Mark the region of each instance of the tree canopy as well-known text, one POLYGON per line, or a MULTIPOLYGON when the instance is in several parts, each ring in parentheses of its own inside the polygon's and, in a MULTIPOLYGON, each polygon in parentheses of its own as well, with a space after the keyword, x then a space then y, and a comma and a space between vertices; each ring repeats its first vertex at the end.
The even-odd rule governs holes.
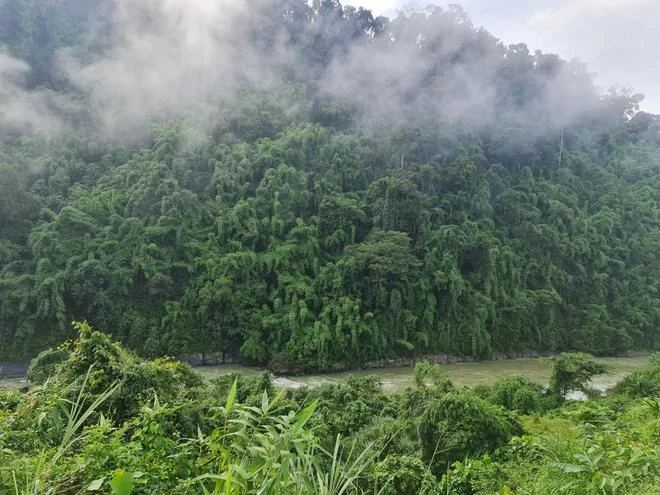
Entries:
POLYGON ((581 351, 602 355, 657 348, 660 322, 660 128, 657 117, 639 111, 639 97, 626 92, 598 93, 584 66, 517 45, 505 46, 456 8, 403 12, 393 21, 332 1, 256 1, 248 40, 271 60, 279 79, 263 88, 250 83, 221 102, 207 101, 206 110, 159 121, 145 138, 122 142, 103 134, 97 126, 100 114, 89 93, 57 75, 62 47, 69 47, 83 61, 99 60, 110 50, 112 26, 97 14, 117 6, 113 1, 0 1, 0 42, 12 57, 27 60, 32 68, 20 91, 41 95, 45 88, 82 103, 85 111, 69 114, 65 132, 52 136, 9 129, 0 136, 0 360, 24 360, 73 336, 69 321, 86 319, 144 356, 221 352, 251 362, 298 370, 326 370, 391 357, 447 353, 483 359, 498 353, 581 351), (276 56, 275 49, 284 46, 289 57, 276 56))

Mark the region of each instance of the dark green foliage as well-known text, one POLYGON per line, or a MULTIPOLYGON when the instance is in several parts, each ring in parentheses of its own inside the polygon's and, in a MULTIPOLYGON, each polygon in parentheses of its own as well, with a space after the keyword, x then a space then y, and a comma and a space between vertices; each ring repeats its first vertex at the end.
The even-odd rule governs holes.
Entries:
POLYGON ((63 346, 55 349, 49 349, 42 352, 31 362, 27 376, 29 381, 34 384, 42 384, 50 377, 56 374, 58 365, 67 361, 70 356, 71 352, 66 346, 63 346))
MULTIPOLYGON (((388 358, 446 354, 484 358, 500 353, 579 351, 603 355, 657 347, 660 321, 659 144, 656 116, 636 112, 640 98, 623 93, 600 95, 582 67, 519 45, 507 47, 471 24, 462 10, 434 8, 389 20, 333 2, 272 1, 255 3, 254 43, 266 54, 285 40, 296 62, 269 91, 247 89, 202 115, 154 124, 151 138, 126 146, 112 145, 86 128, 87 115, 65 135, 49 138, 0 134, 0 360, 26 360, 75 336, 68 322, 86 319, 144 357, 217 352, 277 370, 329 370, 388 358), (318 78, 348 53, 365 46, 377 51, 384 72, 369 78, 387 81, 401 53, 416 53, 414 62, 426 68, 422 87, 406 90, 406 103, 380 109, 371 99, 352 103, 322 92, 318 78), (483 120, 466 110, 452 121, 438 102, 461 104, 463 91, 445 93, 447 74, 480 72, 483 63, 492 68, 493 115, 483 120), (586 106, 585 114, 567 121, 560 107, 547 108, 542 96, 559 75, 586 106)), ((4 0, 0 2, 0 45, 32 64, 26 87, 45 84, 84 101, 85 97, 59 80, 53 66, 59 48, 68 46, 83 60, 95 59, 104 50, 106 21, 111 23, 113 0, 4 0)))
POLYGON ((437 399, 432 400, 427 403, 419 424, 419 438, 422 450, 422 459, 437 473, 444 471, 449 465, 468 456, 473 457, 492 451, 506 444, 513 436, 522 434, 522 429, 517 419, 507 413, 502 409, 466 392, 453 391, 437 399))
MULTIPOLYGON (((442 352, 487 357, 494 350, 514 353, 528 349, 572 349, 611 353, 637 347, 654 347, 658 312, 652 289, 656 283, 652 229, 657 201, 650 176, 632 184, 599 167, 586 156, 576 157, 575 169, 564 168, 548 178, 496 167, 474 173, 490 189, 492 214, 478 221, 461 217, 472 204, 441 205, 449 191, 459 195, 463 184, 432 186, 422 166, 409 178, 428 191, 424 229, 382 230, 378 226, 394 227, 370 216, 383 213, 384 203, 377 205, 359 182, 347 182, 348 192, 323 193, 323 189, 338 182, 327 147, 342 145, 342 157, 363 161, 380 153, 373 143, 366 145, 334 131, 309 126, 286 129, 280 138, 199 150, 193 157, 180 159, 177 169, 153 161, 155 150, 145 150, 123 165, 109 168, 92 191, 78 188, 32 229, 27 247, 10 240, 28 236, 15 228, 2 245, 0 354, 5 360, 31 356, 72 336, 67 321, 82 317, 113 334, 142 354, 154 356, 190 352, 222 352, 282 369, 331 369, 334 364, 349 365, 392 356, 442 352), (209 189, 196 190, 186 183, 201 159, 216 163, 209 189), (600 199, 577 200, 585 181, 600 178, 600 199), (308 156, 294 167, 263 168, 283 160, 284 148, 287 153, 305 152, 308 156), (641 217, 628 220, 629 234, 619 229, 625 211, 638 211, 641 217), (604 206, 592 217, 593 204, 612 196, 623 204, 604 206), (306 163, 325 166, 312 177, 306 163), (598 273, 609 273, 596 284, 588 281, 598 273)), ((457 163, 443 166, 458 173, 464 167, 457 163)))

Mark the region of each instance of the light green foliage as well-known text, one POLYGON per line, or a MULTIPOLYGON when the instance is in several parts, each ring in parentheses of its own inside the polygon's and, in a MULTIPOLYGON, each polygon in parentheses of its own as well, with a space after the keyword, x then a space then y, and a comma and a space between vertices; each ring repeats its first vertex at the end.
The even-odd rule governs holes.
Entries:
POLYGON ((530 414, 536 412, 541 412, 546 407, 550 406, 552 401, 546 396, 544 389, 541 385, 532 382, 521 376, 511 376, 513 377, 504 378, 487 388, 482 392, 482 396, 491 403, 501 406, 508 410, 516 411, 521 414, 530 414))
POLYGON ((316 438, 306 425, 318 405, 313 403, 298 412, 283 413, 279 406, 281 394, 271 401, 264 390, 260 407, 243 407, 235 405, 236 384, 228 395, 227 404, 221 410, 223 425, 213 431, 204 447, 208 450, 209 461, 216 466, 217 471, 205 474, 198 478, 204 488, 204 493, 225 494, 260 493, 276 495, 283 494, 315 493, 332 495, 362 493, 357 483, 372 462, 374 454, 368 446, 359 450, 353 449, 344 456, 337 437, 334 451, 326 452, 318 444, 316 438))
POLYGON ((442 477, 439 487, 439 493, 448 493, 454 495, 493 494, 504 495, 512 492, 506 483, 504 478, 505 474, 503 469, 498 463, 494 462, 488 454, 480 458, 471 458, 455 462, 447 472, 442 477))
POLYGON ((657 480, 660 475, 660 463, 656 452, 650 449, 618 447, 612 450, 606 449, 599 445, 593 445, 586 450, 573 455, 572 463, 556 463, 555 467, 560 471, 573 476, 571 481, 561 488, 566 493, 584 490, 585 493, 627 493, 627 487, 633 484, 642 484, 645 479, 653 479, 657 480))
MULTIPOLYGON (((60 407, 60 416, 45 417, 43 412, 39 417, 39 422, 51 423, 49 434, 53 439, 51 447, 25 459, 23 464, 17 458, 10 456, 9 461, 0 474, 0 476, 7 477, 10 473, 16 495, 26 495, 51 492, 61 483, 71 483, 63 475, 60 468, 67 458, 71 456, 76 444, 83 440, 85 435, 84 426, 97 414, 99 409, 119 388, 117 383, 94 397, 88 394, 87 386, 90 378, 89 371, 82 379, 82 383, 80 389, 73 399, 69 400, 61 396, 53 397, 52 406, 60 407)), ((20 446, 27 451, 36 445, 45 446, 45 442, 39 439, 30 446, 26 445, 20 446)), ((37 398, 40 392, 36 392, 31 398, 37 398)), ((24 411, 17 411, 19 417, 24 411)))
POLYGON ((273 384, 269 373, 264 372, 256 376, 250 377, 237 373, 230 373, 217 377, 212 380, 212 393, 214 397, 221 398, 226 396, 235 384, 237 385, 237 400, 243 404, 254 405, 260 404, 262 398, 264 393, 271 397, 275 396, 275 388, 273 384))
POLYGON ((437 481, 427 466, 418 457, 412 456, 403 456, 389 455, 382 461, 376 464, 374 477, 376 486, 382 485, 386 487, 382 493, 385 495, 439 495, 440 492, 436 489, 437 481))
POLYGON ((642 370, 636 371, 625 377, 617 386, 615 390, 618 392, 623 392, 633 397, 660 397, 660 353, 655 353, 649 357, 649 366, 642 370))
MULTIPOLYGON (((21 494, 47 493, 62 494, 87 489, 88 493, 184 495, 242 493, 356 495, 365 494, 492 494, 583 493, 589 495, 654 494, 660 474, 657 447, 660 430, 660 404, 657 397, 632 398, 626 394, 580 402, 566 402, 542 416, 518 417, 515 408, 518 390, 539 392, 537 386, 513 377, 479 392, 485 399, 470 391, 428 386, 408 390, 400 396, 383 395, 378 377, 350 378, 346 384, 277 392, 267 375, 248 378, 230 375, 207 385, 185 386, 187 372, 167 361, 141 361, 86 324, 78 324, 80 335, 70 345, 71 371, 60 364, 43 384, 26 391, 0 394, 0 493, 21 494), (124 385, 138 378, 111 366, 116 358, 129 370, 134 366, 147 376, 134 383, 152 384, 147 395, 124 385), (106 391, 99 388, 106 383, 94 370, 103 370, 116 379, 106 391)), ((436 367, 426 364, 419 368, 432 373, 436 367)))
MULTIPOLYGON (((80 336, 72 343, 71 366, 65 376, 71 381, 68 388, 63 388, 64 378, 56 373, 46 383, 57 383, 60 387, 37 387, 23 397, 9 394, 1 400, 3 431, 0 435, 0 459, 4 459, 0 474, 0 491, 16 484, 18 493, 66 493, 77 486, 84 486, 93 492, 110 490, 117 495, 136 493, 259 493, 282 494, 315 493, 332 495, 365 493, 361 486, 378 452, 368 446, 344 447, 336 437, 329 451, 323 449, 317 436, 306 426, 318 406, 316 401, 295 411, 296 405, 285 400, 282 392, 272 400, 267 393, 273 387, 267 379, 258 405, 246 405, 239 401, 238 380, 226 391, 224 404, 213 406, 205 411, 206 419, 198 422, 195 436, 190 435, 181 411, 193 401, 201 414, 207 398, 200 388, 193 388, 189 394, 170 397, 168 405, 159 400, 158 391, 167 396, 167 389, 152 389, 152 401, 134 409, 134 390, 123 386, 134 378, 129 375, 118 374, 120 380, 107 391, 98 394, 99 375, 94 373, 127 352, 85 324, 79 324, 80 336), (87 374, 73 377, 74 364, 89 363, 87 374), (100 413, 109 399, 116 395, 110 417, 100 413), (40 430, 49 425, 52 447, 40 437, 40 430), (75 402, 64 399, 81 379, 75 402), (65 422, 60 430, 55 420, 61 405, 65 422), (127 409, 117 411, 120 404, 126 405, 127 409), (9 424, 14 424, 12 431, 3 427, 9 424)), ((353 385, 363 391, 378 389, 372 380, 359 380, 353 385)), ((139 362, 155 372, 171 363, 139 362)), ((217 403, 212 393, 208 398, 217 403)))
POLYGON ((110 485, 112 489, 113 495, 130 495, 133 491, 134 484, 133 483, 133 474, 120 469, 116 471, 114 476, 110 482, 110 485))
POLYGON ((604 494, 655 493, 660 479, 660 460, 657 450, 660 420, 657 397, 632 400, 624 394, 582 402, 565 404, 548 416, 528 418, 523 425, 530 434, 515 438, 495 456, 485 456, 481 459, 470 459, 454 464, 442 480, 442 489, 457 493, 473 494, 490 493, 563 493, 604 494))
MULTIPOLYGON (((579 425, 583 435, 563 450, 544 450, 552 469, 547 474, 549 481, 554 476, 556 480, 562 480, 561 490, 565 493, 577 492, 618 494, 631 493, 632 486, 638 486, 641 494, 660 477, 660 459, 657 452, 657 438, 651 438, 647 435, 640 435, 640 428, 644 430, 651 425, 651 416, 639 417, 637 421, 626 424, 619 411, 610 409, 607 413, 588 416, 579 425)), ((539 448, 544 449, 547 441, 540 439, 539 448)))

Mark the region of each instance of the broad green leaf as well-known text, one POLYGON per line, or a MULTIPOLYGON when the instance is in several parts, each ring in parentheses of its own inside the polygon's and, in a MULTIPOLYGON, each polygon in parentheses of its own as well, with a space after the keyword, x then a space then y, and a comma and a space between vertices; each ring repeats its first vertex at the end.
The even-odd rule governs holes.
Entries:
POLYGON ((233 407, 236 398, 237 392, 237 380, 235 380, 232 386, 228 395, 226 404, 225 409, 227 413, 229 413, 233 407))
POLYGON ((585 467, 573 464, 565 463, 556 463, 555 466, 557 468, 565 473, 581 473, 586 471, 587 469, 585 467))
POLYGON ((131 495, 134 487, 133 482, 133 474, 122 469, 116 470, 113 478, 110 482, 111 487, 114 495, 131 495))
POLYGON ((86 490, 89 491, 99 491, 104 483, 105 482, 105 478, 100 478, 93 481, 87 486, 86 490))

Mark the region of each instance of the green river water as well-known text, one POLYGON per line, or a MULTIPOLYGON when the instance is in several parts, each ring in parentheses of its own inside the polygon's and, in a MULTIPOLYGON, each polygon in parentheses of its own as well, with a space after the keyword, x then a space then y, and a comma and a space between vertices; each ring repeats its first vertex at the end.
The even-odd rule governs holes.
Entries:
MULTIPOLYGON (((490 384, 503 377, 521 374, 530 380, 547 386, 550 377, 551 361, 546 358, 523 359, 447 364, 441 366, 455 385, 469 387, 482 384, 490 384)), ((282 376, 274 378, 276 385, 284 387, 298 387, 306 385, 312 386, 324 383, 342 383, 348 375, 363 376, 373 374, 380 376, 385 391, 390 392, 402 391, 413 385, 412 367, 397 367, 301 376, 282 376)), ((610 367, 608 373, 595 377, 592 382, 593 387, 603 391, 610 388, 628 374, 645 366, 648 361, 647 355, 638 357, 612 358, 600 358, 596 360, 610 367)), ((234 365, 197 368, 197 371, 209 379, 219 375, 234 372, 252 375, 265 371, 263 369, 234 365)), ((18 379, 0 380, 0 389, 13 389, 26 386, 26 381, 18 379)))

